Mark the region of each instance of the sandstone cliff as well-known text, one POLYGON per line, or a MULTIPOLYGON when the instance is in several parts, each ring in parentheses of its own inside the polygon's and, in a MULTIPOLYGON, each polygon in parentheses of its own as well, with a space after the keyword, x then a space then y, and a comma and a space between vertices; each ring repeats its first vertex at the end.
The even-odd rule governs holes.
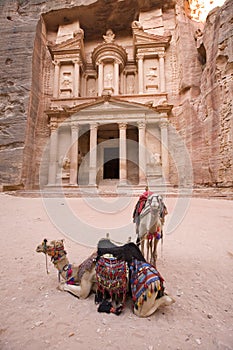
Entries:
POLYGON ((199 184, 223 186, 232 186, 233 156, 233 145, 232 88, 233 65, 232 61, 233 29, 232 25, 233 11, 232 0, 226 2, 222 8, 216 8, 209 13, 204 28, 198 27, 198 24, 190 20, 185 16, 178 16, 177 31, 178 35, 183 37, 182 43, 178 43, 178 53, 181 69, 179 97, 180 95, 180 105, 174 108, 175 120, 175 124, 177 128, 184 136, 192 160, 194 175, 194 183, 199 184), (186 50, 186 54, 182 54, 182 44, 187 43, 186 50), (195 53, 195 41, 198 52, 198 57, 195 53))

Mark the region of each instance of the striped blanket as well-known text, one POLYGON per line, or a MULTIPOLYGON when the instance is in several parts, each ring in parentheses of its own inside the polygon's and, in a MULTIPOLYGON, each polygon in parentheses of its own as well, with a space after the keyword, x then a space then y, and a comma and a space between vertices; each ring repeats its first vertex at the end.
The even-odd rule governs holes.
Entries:
POLYGON ((131 277, 130 280, 132 298, 135 304, 133 305, 137 308, 141 305, 147 300, 147 297, 151 297, 153 292, 158 292, 157 297, 158 298, 164 294, 163 279, 159 273, 154 266, 148 263, 139 261, 134 259, 130 266, 131 277))

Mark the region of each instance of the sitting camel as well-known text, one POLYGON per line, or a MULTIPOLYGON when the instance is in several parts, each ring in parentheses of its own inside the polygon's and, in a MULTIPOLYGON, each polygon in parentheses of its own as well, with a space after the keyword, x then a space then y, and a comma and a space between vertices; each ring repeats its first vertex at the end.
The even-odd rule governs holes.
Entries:
POLYGON ((164 292, 164 280, 157 270, 154 266, 146 262, 133 259, 130 265, 130 282, 132 297, 134 304, 134 314, 140 317, 148 317, 152 315, 160 306, 166 306, 170 305, 175 302, 175 299, 164 292))
MULTIPOLYGON (((132 243, 128 243, 122 246, 118 246, 104 239, 98 245, 97 254, 97 261, 101 255, 109 254, 120 260, 117 261, 124 261, 127 263, 129 270, 129 279, 128 283, 134 305, 133 308, 135 314, 140 317, 147 317, 151 315, 161 306, 168 306, 175 302, 174 298, 164 292, 164 280, 155 267, 147 262, 136 244, 132 243)), ((110 290, 109 281, 113 272, 110 272, 110 277, 108 280, 106 274, 98 275, 98 268, 97 270, 97 281, 103 277, 107 280, 105 282, 110 290)), ((118 281, 119 286, 122 284, 118 281)))
POLYGON ((60 280, 60 275, 65 281, 65 283, 59 285, 59 288, 63 290, 71 293, 79 298, 84 299, 88 297, 91 291, 96 292, 96 283, 95 260, 97 255, 98 254, 94 253, 88 258, 78 266, 69 263, 67 258, 67 254, 64 248, 63 240, 56 240, 49 242, 45 239, 36 249, 36 252, 40 253, 41 252, 51 257, 51 260, 58 271, 59 275, 59 282, 60 280))
MULTIPOLYGON (((134 313, 140 317, 147 317, 153 314, 159 306, 164 306, 172 304, 175 300, 170 296, 164 293, 163 279, 153 265, 146 262, 138 247, 133 243, 126 244, 120 247, 115 245, 108 239, 106 244, 101 247, 98 244, 98 256, 105 254, 113 254, 119 259, 127 263, 130 271, 130 277, 128 281, 129 288, 131 292, 134 305, 134 313)), ((97 292, 97 285, 98 271, 96 271, 96 263, 97 253, 93 253, 91 256, 78 266, 69 264, 64 247, 63 240, 55 240, 48 243, 46 239, 36 248, 36 252, 41 252, 51 257, 51 260, 58 271, 60 276, 66 281, 62 286, 62 290, 69 292, 78 297, 84 299, 88 297, 91 291, 97 292)))

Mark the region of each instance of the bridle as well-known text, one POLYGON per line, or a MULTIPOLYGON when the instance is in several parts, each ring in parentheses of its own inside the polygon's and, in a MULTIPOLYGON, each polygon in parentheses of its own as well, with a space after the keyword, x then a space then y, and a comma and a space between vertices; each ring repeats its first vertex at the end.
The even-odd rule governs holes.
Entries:
POLYGON ((159 196, 157 196, 151 195, 153 196, 148 197, 148 203, 150 207, 151 211, 156 211, 160 210, 160 203, 159 196), (158 205, 156 206, 152 205, 154 198, 155 196, 156 198, 158 205))
POLYGON ((160 211, 160 202, 159 197, 157 194, 156 196, 152 194, 148 197, 144 208, 140 215, 141 218, 148 214, 149 212, 155 215, 156 213, 160 211), (154 197, 156 197, 158 205, 156 207, 152 205, 154 197))
POLYGON ((47 243, 48 242, 47 239, 44 239, 42 243, 43 251, 46 257, 46 270, 47 274, 49 273, 48 268, 48 263, 47 256, 49 256, 51 257, 51 261, 55 264, 63 258, 67 254, 65 250, 64 249, 64 245, 61 243, 58 247, 55 242, 53 246, 48 246, 47 243))

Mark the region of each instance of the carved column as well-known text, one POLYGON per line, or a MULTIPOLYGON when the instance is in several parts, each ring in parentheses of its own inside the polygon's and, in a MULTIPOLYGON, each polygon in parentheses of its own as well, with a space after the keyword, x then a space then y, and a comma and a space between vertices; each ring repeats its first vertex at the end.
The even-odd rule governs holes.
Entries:
POLYGON ((54 98, 58 98, 59 96, 59 88, 60 72, 60 62, 56 61, 53 61, 54 67, 55 65, 54 72, 54 81, 53 92, 53 96, 54 98))
POLYGON ((146 176, 145 177, 146 169, 146 157, 145 138, 145 122, 141 121, 143 122, 138 122, 139 141, 139 184, 145 184, 146 176))
POLYGON ((162 170, 163 176, 166 182, 170 181, 169 180, 169 170, 168 143, 168 123, 167 119, 163 118, 160 119, 161 138, 161 152, 162 170))
POLYGON ((82 83, 83 86, 82 91, 82 96, 86 97, 87 95, 87 75, 85 74, 83 74, 83 78, 82 83))
POLYGON ((127 87, 126 82, 127 76, 125 71, 124 73, 123 71, 123 94, 126 94, 127 92, 126 85, 127 87))
POLYGON ((139 54, 137 55, 138 63, 138 84, 139 94, 143 94, 144 86, 144 73, 143 62, 144 56, 143 54, 139 54))
POLYGON ((58 139, 57 122, 53 121, 55 122, 50 122, 50 158, 49 162, 48 181, 48 185, 54 185, 56 184, 57 168, 57 155, 58 139))
POLYGON ((117 95, 119 94, 119 63, 115 61, 114 64, 114 94, 117 95))
POLYGON ((75 61, 74 62, 74 78, 73 85, 74 97, 79 97, 79 91, 80 75, 80 68, 79 61, 77 60, 75 61))
POLYGON ((166 87, 165 86, 165 69, 164 62, 165 54, 163 53, 161 54, 159 54, 159 69, 160 85, 160 92, 165 92, 166 87))
POLYGON ((97 123, 94 123, 90 125, 90 149, 89 168, 89 185, 92 186, 96 186, 96 175, 97 157, 97 123))
POLYGON ((102 96, 103 88, 103 63, 101 62, 99 62, 98 67, 98 96, 102 96))
POLYGON ((79 126, 76 124, 72 124, 71 127, 71 143, 70 162, 70 185, 77 185, 77 179, 78 161, 78 140, 79 126))
POLYGON ((125 123, 119 123, 119 146, 120 150, 119 154, 120 172, 120 184, 126 184, 127 176, 127 153, 126 138, 126 134, 127 124, 125 123))

